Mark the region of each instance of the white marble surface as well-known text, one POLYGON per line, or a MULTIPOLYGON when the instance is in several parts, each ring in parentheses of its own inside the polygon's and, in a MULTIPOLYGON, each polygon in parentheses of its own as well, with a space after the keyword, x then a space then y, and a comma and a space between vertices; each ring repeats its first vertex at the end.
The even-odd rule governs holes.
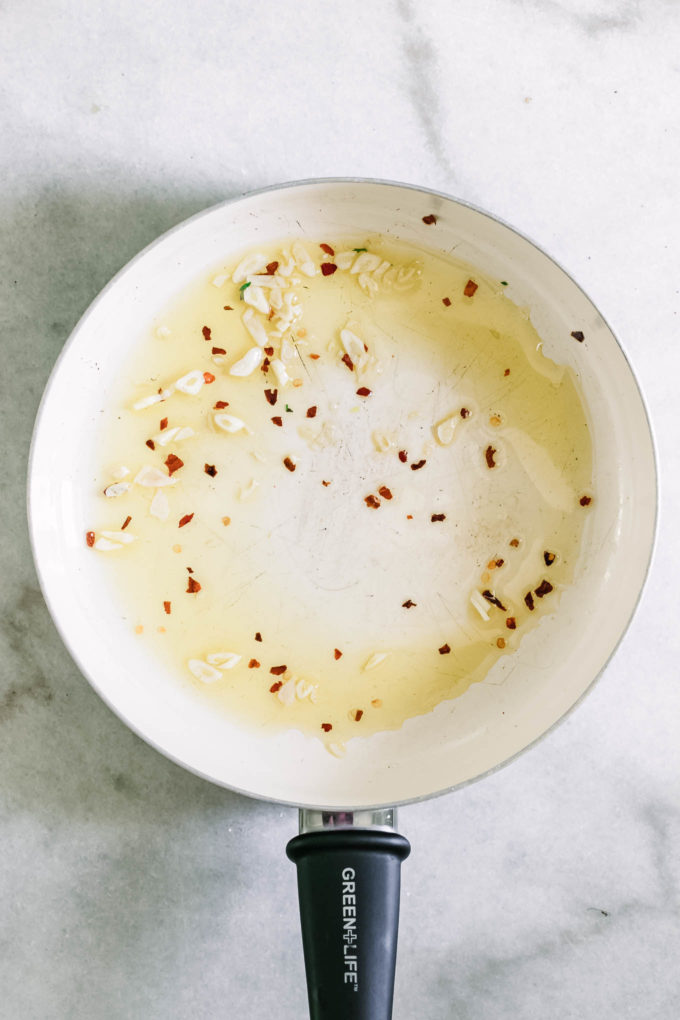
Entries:
POLYGON ((415 849, 405 869, 395 1020, 675 1019, 680 1005, 680 868, 677 471, 680 271, 679 5, 668 0, 429 0, 216 2, 35 0, 4 4, 0 13, 2 67, 0 237, 1 418, 3 437, 0 692, 0 1016, 14 1020, 53 1018, 183 1020, 218 1017, 293 1020, 306 1016, 294 873, 282 850, 297 826, 294 812, 242 799, 185 774, 129 733, 91 691, 60 644, 37 589, 24 522, 24 472, 33 417, 49 370, 77 318, 109 277, 143 245, 189 214, 228 196, 281 180, 327 175, 375 175, 433 186, 488 208, 534 237, 576 275, 617 329, 646 393, 656 432, 663 482, 658 552, 637 617, 596 691, 550 739, 498 775, 444 799, 403 810, 401 822, 415 849))

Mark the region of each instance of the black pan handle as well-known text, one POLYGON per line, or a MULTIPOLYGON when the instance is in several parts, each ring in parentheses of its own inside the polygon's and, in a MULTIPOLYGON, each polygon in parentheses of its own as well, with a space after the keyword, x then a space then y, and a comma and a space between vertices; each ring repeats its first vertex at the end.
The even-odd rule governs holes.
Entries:
POLYGON ((401 863, 411 851, 406 838, 386 827, 365 827, 365 818, 393 821, 393 808, 377 812, 301 812, 302 833, 288 842, 287 855, 297 865, 299 898, 310 1013, 311 1020, 391 1020, 396 959, 401 863))

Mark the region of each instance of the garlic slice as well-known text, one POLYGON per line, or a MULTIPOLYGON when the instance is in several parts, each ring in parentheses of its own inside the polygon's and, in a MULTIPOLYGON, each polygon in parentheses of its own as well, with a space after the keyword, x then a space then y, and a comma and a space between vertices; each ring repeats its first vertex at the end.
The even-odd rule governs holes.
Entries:
POLYGON ((149 465, 145 465, 140 470, 134 480, 134 484, 136 484, 147 487, 158 487, 171 485, 175 485, 177 480, 172 478, 158 469, 149 465))
POLYGON ((368 671, 376 668, 384 662, 388 656, 390 652, 377 652, 372 654, 362 667, 362 671, 368 671))
POLYGON ((214 415, 214 422, 217 427, 228 433, 236 433, 242 430, 250 432, 245 423, 239 418, 230 414, 221 412, 214 415))
POLYGON ((221 679, 222 675, 220 671, 202 660, 196 659, 190 659, 188 662, 188 667, 193 676, 197 679, 205 683, 213 683, 221 679))
POLYGON ((266 331, 260 320, 256 317, 253 309, 249 308, 242 314, 242 322, 253 339, 259 346, 263 347, 268 345, 269 339, 266 331))
POLYGON ((122 481, 118 481, 107 486, 103 491, 104 495, 109 498, 114 498, 121 495, 130 490, 132 483, 122 481))
POLYGON ((245 377, 251 375, 263 362, 264 355, 261 347, 256 346, 249 349, 243 357, 232 365, 229 371, 230 376, 245 377))
POLYGON ((167 496, 163 490, 158 489, 153 496, 149 509, 149 514, 164 522, 169 516, 169 503, 167 496))
POLYGON ((232 652, 217 652, 207 655, 207 661, 210 665, 219 667, 222 670, 233 669, 241 660, 242 656, 232 652))
POLYGON ((202 388, 205 382, 203 372, 200 370, 196 369, 191 371, 176 381, 175 388, 181 392, 190 395, 196 395, 202 388))

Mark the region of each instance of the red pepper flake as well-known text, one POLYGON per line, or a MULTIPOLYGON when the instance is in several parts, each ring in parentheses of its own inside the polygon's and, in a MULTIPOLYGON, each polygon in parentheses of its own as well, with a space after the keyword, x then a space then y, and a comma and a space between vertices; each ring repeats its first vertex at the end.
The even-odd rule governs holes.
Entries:
POLYGON ((534 600, 531 592, 527 592, 524 597, 524 601, 530 611, 533 611, 535 607, 534 604, 534 600))
POLYGON ((400 450, 398 453, 398 457, 401 463, 407 463, 408 455, 406 450, 400 450))
POLYGON ((389 500, 393 499, 393 495, 391 491, 387 486, 383 485, 378 489, 379 495, 381 495, 384 499, 389 500))
POLYGON ((445 297, 442 299, 442 303, 447 307, 451 306, 451 301, 449 297, 445 297))
POLYGON ((505 639, 502 637, 498 637, 500 638, 497 638, 496 644, 499 649, 504 649, 506 645, 505 639))
POLYGON ((211 341, 211 328, 207 326, 202 326, 202 333, 205 340, 209 342, 211 341))
POLYGON ((538 587, 538 588, 534 590, 534 593, 537 597, 542 598, 546 595, 553 591, 553 585, 548 581, 544 579, 538 587))
POLYGON ((263 638, 260 632, 256 632, 254 639, 258 642, 262 642, 263 638))
POLYGON ((270 693, 276 693, 280 690, 283 685, 283 681, 278 681, 271 685, 269 689, 270 693))
POLYGON ((487 589, 482 592, 482 596, 493 605, 502 610, 507 611, 505 606, 502 603, 490 590, 487 589))
POLYGON ((417 462, 410 465, 412 471, 418 470, 422 468, 426 463, 426 459, 422 459, 417 462))
POLYGON ((352 717, 355 722, 359 722, 361 719, 363 715, 363 710, 359 709, 357 709, 353 711, 352 717))
POLYGON ((440 522, 446 520, 446 515, 443 513, 435 513, 431 515, 431 522, 440 522))
POLYGON ((485 456, 487 467, 490 469, 495 468, 496 464, 494 458, 497 450, 490 445, 485 449, 485 456))
POLYGON ((322 484, 324 487, 328 487, 331 483, 330 481, 326 480, 322 480, 322 484))
POLYGON ((205 371, 203 374, 204 381, 206 384, 210 384, 214 382, 216 377, 210 372, 205 371))
POLYGON ((572 331, 570 336, 579 342, 583 342, 585 338, 582 331, 572 331))
POLYGON ((265 389, 264 392, 265 397, 268 403, 272 406, 276 404, 278 396, 278 389, 265 389))
POLYGON ((233 310, 232 306, 223 306, 225 308, 223 309, 229 311, 233 310))
POLYGON ((321 271, 323 276, 329 276, 334 274, 337 269, 336 263, 326 262, 321 264, 321 271))
POLYGON ((206 463, 204 466, 204 472, 211 477, 215 477, 217 473, 216 465, 211 465, 206 463))
POLYGON ((131 522, 132 518, 129 514, 125 520, 121 527, 121 530, 125 530, 131 522))
POLYGON ((87 531, 86 534, 86 543, 89 548, 93 547, 95 543, 95 531, 87 531))
POLYGON ((229 402, 222 400, 218 400, 214 405, 214 409, 223 409, 229 406, 229 402))
POLYGON ((167 615, 171 615, 171 601, 163 601, 164 610, 167 615))
POLYGON ((334 256, 335 252, 333 248, 328 244, 326 243, 320 243, 320 247, 324 252, 330 256, 334 256))
POLYGON ((319 360, 320 356, 319 354, 313 353, 309 353, 308 357, 313 360, 319 360))
POLYGON ((273 307, 270 307, 270 309, 267 317, 270 322, 273 318, 275 313, 273 307))
POLYGON ((515 538, 514 538, 508 543, 511 547, 515 548, 519 547, 520 543, 519 539, 515 538))
POLYGON ((440 655, 448 654, 452 651, 448 643, 446 643, 439 648, 438 651, 440 655))
POLYGON ((190 576, 188 579, 188 585, 185 593, 198 593, 201 589, 201 585, 194 577, 190 576))
POLYGON ((248 664, 248 668, 260 668, 261 664, 257 659, 253 658, 251 658, 248 664))
POLYGON ((315 417, 317 412, 317 406, 313 405, 308 408, 306 412, 306 417, 311 419, 315 417))
POLYGON ((549 551, 545 550, 543 555, 546 566, 551 566, 554 562, 556 558, 556 554, 549 551))
POLYGON ((511 630, 515 630, 517 625, 515 617, 508 617, 506 620, 506 627, 511 630))
POLYGON ((344 353, 341 360, 347 367, 350 371, 354 371, 354 365, 351 358, 348 353, 344 353))
POLYGON ((294 472, 296 469, 296 465, 292 459, 288 456, 283 459, 284 466, 291 472, 294 472))
POLYGON ((162 431, 166 429, 168 425, 168 418, 166 417, 160 420, 160 430, 162 431))
POLYGON ((364 501, 368 507, 376 509, 380 507, 380 502, 375 496, 371 494, 364 498, 364 501))
POLYGON ((266 374, 268 372, 270 365, 270 359, 267 357, 265 357, 260 367, 262 372, 266 374))
POLYGON ((170 476, 179 469, 184 466, 184 462, 179 457, 174 454, 170 454, 164 463, 168 469, 168 472, 170 476))
POLYGON ((580 506, 585 507, 591 504, 592 500, 590 496, 585 495, 580 498, 579 502, 580 506))
POLYGON ((475 293, 479 286, 471 279, 469 279, 466 284, 464 290, 464 295, 468 297, 472 297, 475 293))
POLYGON ((186 568, 188 572, 188 573, 193 574, 194 572, 193 568, 192 568, 188 566, 186 568))
POLYGON ((507 367, 504 371, 504 376, 506 377, 510 375, 510 369, 508 368, 507 367))
POLYGON ((267 356, 272 357, 274 353, 274 348, 270 346, 264 348, 264 354, 267 356))
POLYGON ((409 520, 414 520, 413 515, 409 514, 407 516, 406 514, 406 519, 409 520))
POLYGON ((266 265, 266 275, 274 276, 279 266, 279 261, 272 261, 266 265))
POLYGON ((325 732, 330 732, 332 729, 332 724, 328 723, 322 723, 321 725, 321 729, 325 732))
POLYGON ((275 666, 270 668, 270 674, 277 676, 279 676, 285 673, 287 669, 287 665, 283 665, 275 666))
POLYGON ((437 216, 434 214, 429 214, 422 217, 422 222, 427 225, 432 225, 436 224, 437 220, 437 216))
POLYGON ((282 427, 283 423, 282 417, 278 416, 272 416, 271 421, 277 426, 282 427))
POLYGON ((372 391, 368 388, 364 386, 357 389, 356 394, 363 397, 368 397, 372 391))
POLYGON ((213 346, 211 350, 211 354, 214 355, 226 355, 226 349, 219 347, 213 346))
POLYGON ((415 607, 418 605, 410 599, 408 599, 402 604, 402 608, 411 609, 409 608, 415 607))
POLYGON ((467 408, 463 407, 462 409, 461 407, 460 414, 461 418, 466 419, 469 417, 471 412, 467 408))
POLYGON ((334 657, 336 661, 340 659, 343 655, 342 651, 335 647, 334 652, 334 657))
POLYGON ((153 451, 154 449, 155 451, 155 444, 153 440, 152 439, 148 439, 145 444, 145 445, 153 451))
POLYGON ((194 512, 183 516, 179 522, 178 527, 183 527, 190 523, 194 516, 194 512))

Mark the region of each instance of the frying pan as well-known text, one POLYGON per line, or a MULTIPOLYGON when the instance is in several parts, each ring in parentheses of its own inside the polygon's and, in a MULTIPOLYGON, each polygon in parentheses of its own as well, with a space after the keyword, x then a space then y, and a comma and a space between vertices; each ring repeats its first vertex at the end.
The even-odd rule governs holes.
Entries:
POLYGON ((521 234, 488 214, 440 193, 390 182, 335 179, 302 182, 259 191, 207 210, 165 234, 124 267, 89 308, 66 344, 48 383, 36 421, 29 472, 29 519, 35 560, 44 596, 57 628, 82 673, 120 718, 158 751, 206 779, 241 793, 300 807, 301 832, 287 847, 297 866, 311 1017, 382 1020, 391 1016, 397 930, 400 864, 410 851, 407 841, 395 831, 395 805, 440 794, 479 778, 505 764, 542 737, 577 704, 604 667, 628 625, 643 584, 652 550, 656 511, 656 472, 652 439, 644 405, 630 367, 609 326, 583 291, 554 261, 521 234), (435 250, 450 252, 495 278, 510 281, 509 298, 528 309, 548 357, 573 368, 586 407, 593 447, 593 498, 574 582, 561 596, 559 607, 494 666, 486 680, 393 731, 350 742, 344 759, 331 757, 318 741, 294 731, 263 735, 221 715, 169 678, 134 636, 104 572, 106 566, 84 546, 97 453, 94 435, 115 383, 143 327, 200 274, 255 244, 275 243, 283 237, 341 237, 378 234, 435 250), (430 213, 437 217, 436 230, 422 221, 430 213))

